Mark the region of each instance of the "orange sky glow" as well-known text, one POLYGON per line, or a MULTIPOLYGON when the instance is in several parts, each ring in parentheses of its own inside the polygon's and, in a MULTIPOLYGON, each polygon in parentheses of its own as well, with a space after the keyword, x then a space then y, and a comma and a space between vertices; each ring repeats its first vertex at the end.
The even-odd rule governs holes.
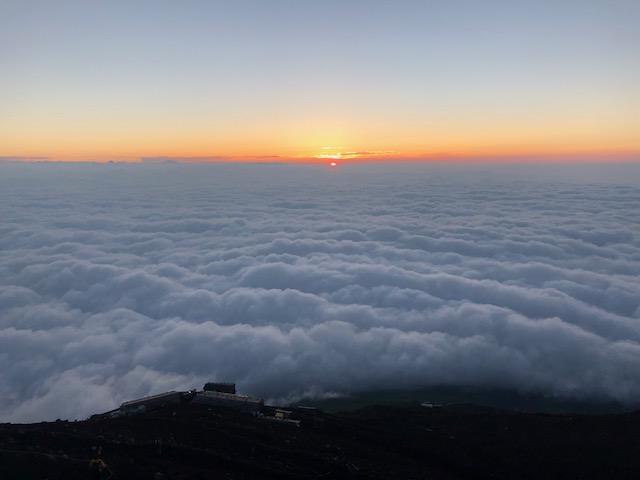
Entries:
POLYGON ((462 2, 460 10, 430 2, 368 2, 365 11, 359 1, 301 3, 283 0, 277 10, 253 0, 215 7, 203 2, 188 2, 188 6, 148 1, 89 3, 71 0, 60 4, 10 0, 0 12, 0 56, 4 62, 0 96, 0 159, 20 161, 141 161, 160 157, 184 162, 231 161, 353 162, 358 161, 595 161, 640 162, 640 63, 636 54, 640 49, 640 4, 632 2, 592 2, 588 5, 542 1, 506 6, 500 2, 462 2))

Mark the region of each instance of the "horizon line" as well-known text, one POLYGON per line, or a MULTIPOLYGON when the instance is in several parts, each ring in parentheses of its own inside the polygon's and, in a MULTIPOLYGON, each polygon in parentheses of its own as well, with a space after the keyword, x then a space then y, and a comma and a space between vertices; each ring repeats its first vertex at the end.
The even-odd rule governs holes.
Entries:
POLYGON ((407 163, 476 164, 594 164, 602 163, 609 164, 619 163, 624 164, 640 163, 640 152, 618 153, 525 154, 517 155, 463 155, 443 153, 408 156, 366 155, 361 156, 357 154, 341 156, 339 154, 328 156, 282 155, 240 156, 210 155, 202 156, 159 155, 155 156, 89 156, 83 157, 0 155, 0 163, 51 163, 134 164, 165 164, 169 163, 192 164, 226 163, 327 164, 334 162, 341 164, 378 164, 382 163, 395 164, 407 163))

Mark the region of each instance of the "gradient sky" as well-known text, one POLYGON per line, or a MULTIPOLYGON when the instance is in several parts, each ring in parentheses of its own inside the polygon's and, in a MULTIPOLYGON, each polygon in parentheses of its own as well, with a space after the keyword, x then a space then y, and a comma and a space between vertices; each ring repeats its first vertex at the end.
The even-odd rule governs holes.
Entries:
POLYGON ((0 13, 0 158, 45 157, 58 160, 136 160, 148 157, 193 159, 299 159, 325 156, 373 158, 437 158, 639 160, 640 147, 640 0, 498 1, 357 1, 353 0, 103 1, 1 0, 0 13))

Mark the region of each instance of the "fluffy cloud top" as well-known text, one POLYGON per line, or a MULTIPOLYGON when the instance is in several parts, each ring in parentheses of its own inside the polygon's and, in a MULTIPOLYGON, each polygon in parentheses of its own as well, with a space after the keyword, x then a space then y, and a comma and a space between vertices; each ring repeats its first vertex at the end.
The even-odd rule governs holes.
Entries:
POLYGON ((241 392, 271 399, 432 385, 485 385, 574 398, 612 399, 632 403, 640 398, 640 177, 639 166, 510 167, 354 166, 332 169, 316 166, 272 165, 95 165, 1 164, 0 177, 0 420, 9 422, 82 417, 112 408, 127 399, 166 390, 199 387, 208 380, 235 381, 241 392))

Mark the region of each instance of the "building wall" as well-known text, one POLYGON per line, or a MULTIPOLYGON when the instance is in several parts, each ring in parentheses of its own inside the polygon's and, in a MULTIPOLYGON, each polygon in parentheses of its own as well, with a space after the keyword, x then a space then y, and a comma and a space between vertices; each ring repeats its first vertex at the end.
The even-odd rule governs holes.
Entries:
POLYGON ((248 397, 230 394, 220 392, 206 391, 197 394, 193 400, 193 403, 231 408, 252 413, 256 413, 260 410, 262 403, 260 400, 248 397))
POLYGON ((181 393, 173 391, 156 395, 125 402, 121 406, 122 409, 131 409, 136 408, 142 405, 149 407, 150 406, 159 406, 179 403, 181 399, 181 393))

